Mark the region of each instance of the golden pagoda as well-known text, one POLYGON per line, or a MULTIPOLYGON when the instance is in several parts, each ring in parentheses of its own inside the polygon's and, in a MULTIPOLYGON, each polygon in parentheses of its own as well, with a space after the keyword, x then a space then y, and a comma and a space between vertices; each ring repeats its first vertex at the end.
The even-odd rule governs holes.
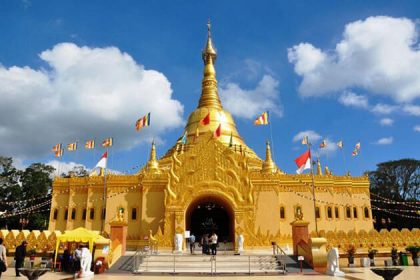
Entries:
POLYGON ((291 243, 291 225, 298 210, 309 223, 309 229, 314 235, 316 223, 319 231, 340 230, 346 232, 373 229, 368 177, 333 176, 330 171, 323 176, 319 162, 317 174, 286 174, 273 161, 269 142, 267 142, 265 159, 261 159, 245 142, 239 134, 231 114, 223 108, 219 97, 215 66, 218 55, 213 43, 210 22, 207 27, 208 36, 202 55, 204 66, 201 95, 196 109, 190 115, 185 127, 186 141, 179 141, 158 160, 155 142, 152 143, 149 162, 134 175, 106 175, 106 199, 102 200, 104 189, 104 176, 54 179, 49 231, 66 230, 82 227, 99 231, 104 224, 104 231, 109 234, 110 224, 120 213, 128 213, 125 217, 128 229, 127 246, 133 246, 151 233, 161 247, 173 248, 174 234, 190 231, 199 238, 202 234, 216 231, 220 241, 234 242, 240 234, 244 237, 247 248, 256 248, 270 246, 272 241, 282 244, 291 243), (221 125, 221 135, 215 138, 214 131, 221 125), (201 122, 209 114, 210 122, 206 125, 201 122), (315 210, 312 193, 315 188, 315 210))

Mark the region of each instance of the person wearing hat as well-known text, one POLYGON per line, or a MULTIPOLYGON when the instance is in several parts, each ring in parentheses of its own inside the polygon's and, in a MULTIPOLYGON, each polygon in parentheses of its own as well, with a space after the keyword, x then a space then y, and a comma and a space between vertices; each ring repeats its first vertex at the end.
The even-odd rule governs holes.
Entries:
POLYGON ((23 241, 21 245, 17 246, 15 252, 15 265, 16 277, 20 277, 19 268, 22 268, 24 263, 24 259, 26 255, 26 251, 27 241, 23 241))

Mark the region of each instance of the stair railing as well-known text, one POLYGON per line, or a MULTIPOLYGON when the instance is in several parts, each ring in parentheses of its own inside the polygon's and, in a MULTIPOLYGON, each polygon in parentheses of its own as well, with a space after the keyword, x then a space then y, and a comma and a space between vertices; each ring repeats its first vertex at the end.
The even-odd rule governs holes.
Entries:
POLYGON ((284 272, 285 274, 286 272, 286 265, 285 258, 287 255, 285 251, 275 242, 272 242, 273 250, 273 255, 278 256, 280 260, 280 264, 284 272))

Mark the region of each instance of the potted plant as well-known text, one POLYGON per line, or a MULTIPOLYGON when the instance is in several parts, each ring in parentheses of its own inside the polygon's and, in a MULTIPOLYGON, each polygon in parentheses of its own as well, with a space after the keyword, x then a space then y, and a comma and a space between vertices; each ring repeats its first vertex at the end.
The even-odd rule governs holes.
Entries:
POLYGON ((420 251, 420 247, 416 245, 411 245, 406 248, 407 251, 411 253, 413 262, 414 265, 417 266, 419 265, 418 255, 420 251))
POLYGON ((354 255, 356 251, 356 247, 352 244, 347 247, 347 251, 349 267, 350 267, 354 265, 354 255))
POLYGON ((391 252, 392 264, 393 266, 397 266, 398 264, 398 252, 397 248, 393 247, 392 246, 391 252))
POLYGON ((374 259, 374 258, 378 251, 376 250, 377 249, 369 248, 368 252, 368 256, 370 260, 371 266, 375 266, 374 259))

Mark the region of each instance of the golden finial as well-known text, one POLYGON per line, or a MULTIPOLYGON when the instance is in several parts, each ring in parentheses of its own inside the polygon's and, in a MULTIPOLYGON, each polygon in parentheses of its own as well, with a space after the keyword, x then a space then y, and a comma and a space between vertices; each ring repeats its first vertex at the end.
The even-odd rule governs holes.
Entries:
POLYGON ((327 165, 326 167, 325 165, 325 175, 329 175, 328 176, 332 175, 332 173, 327 165))
POLYGON ((322 170, 320 160, 318 156, 317 163, 317 175, 323 175, 322 172, 322 170))
POLYGON ((159 168, 159 164, 157 160, 156 153, 156 151, 155 142, 153 138, 152 144, 149 161, 147 165, 148 169, 148 171, 154 173, 158 173, 160 172, 159 168))
POLYGON ((199 102, 198 108, 206 107, 209 108, 214 108, 219 110, 223 109, 221 103, 218 93, 216 74, 214 66, 217 56, 217 54, 212 42, 211 31, 211 24, 209 19, 207 24, 208 34, 206 45, 202 53, 202 56, 204 64, 204 73, 202 83, 202 93, 199 102))
POLYGON ((262 172, 269 173, 273 173, 277 171, 277 168, 275 164, 272 159, 271 152, 270 144, 268 140, 266 143, 266 158, 262 165, 262 172))

